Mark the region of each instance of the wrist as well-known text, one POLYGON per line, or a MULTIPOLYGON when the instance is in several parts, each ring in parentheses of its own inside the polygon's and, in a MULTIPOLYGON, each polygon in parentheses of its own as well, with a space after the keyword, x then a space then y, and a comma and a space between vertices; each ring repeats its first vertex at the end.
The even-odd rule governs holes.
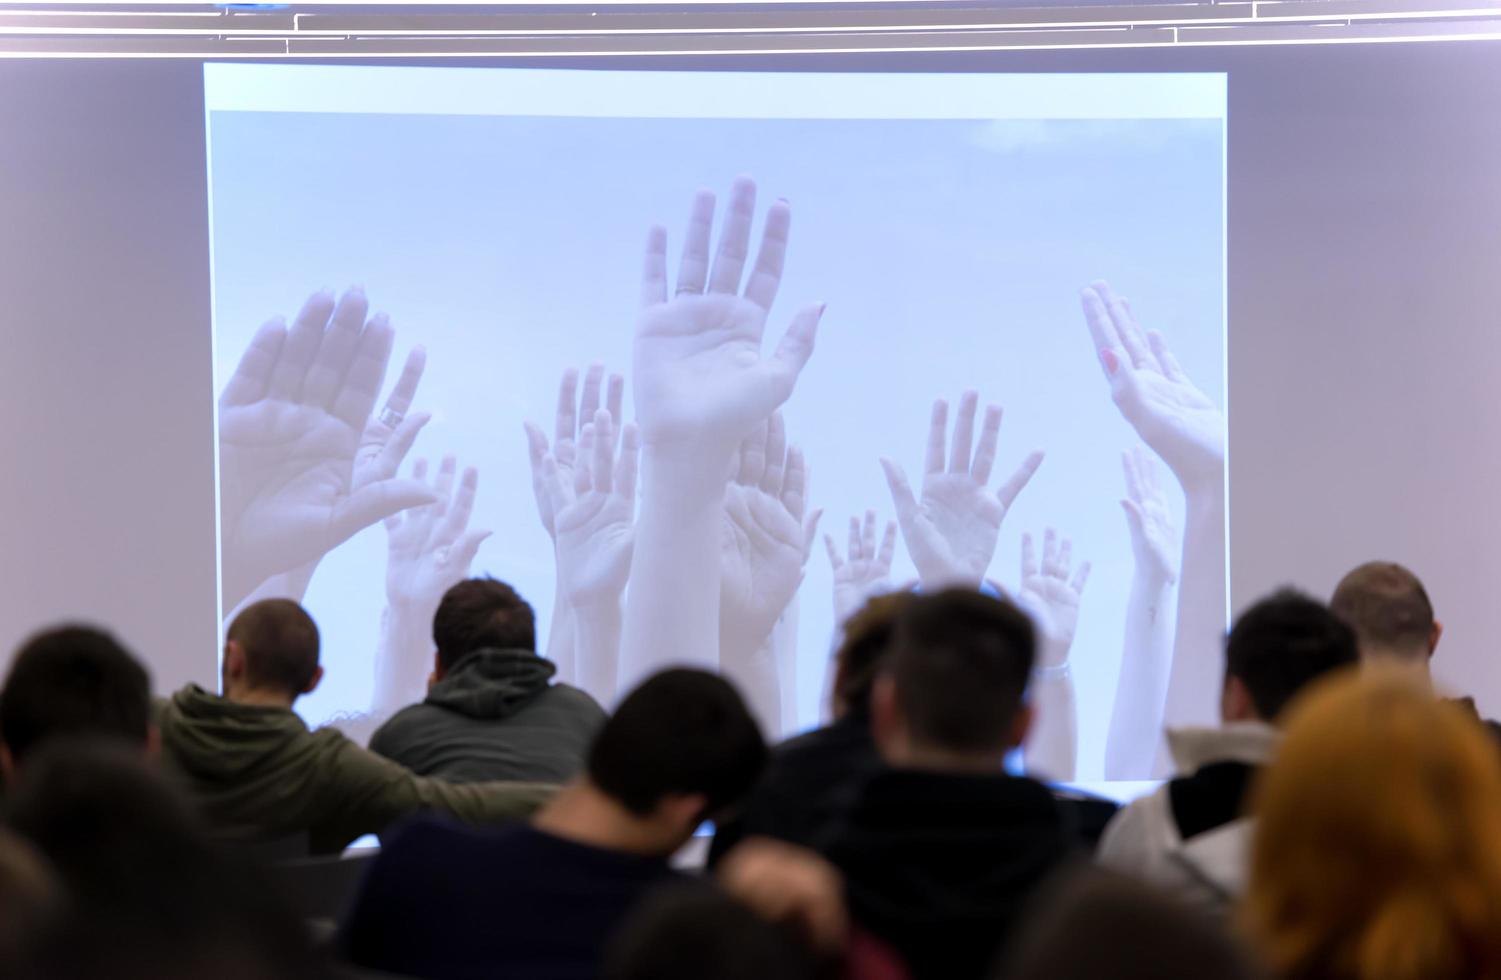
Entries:
POLYGON ((1038 684, 1057 683, 1071 681, 1071 668, 1069 660, 1065 659, 1059 663, 1044 663, 1037 666, 1034 670, 1034 679, 1038 684))
POLYGON ((667 443, 643 448, 642 457, 643 506, 657 505, 674 508, 695 505, 711 505, 716 511, 722 507, 732 451, 720 451, 718 447, 698 446, 685 443, 667 443))

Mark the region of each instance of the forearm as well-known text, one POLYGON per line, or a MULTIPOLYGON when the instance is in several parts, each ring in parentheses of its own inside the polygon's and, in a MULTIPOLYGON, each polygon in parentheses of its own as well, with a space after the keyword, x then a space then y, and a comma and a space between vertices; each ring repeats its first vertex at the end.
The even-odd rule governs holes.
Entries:
POLYGON ((623 692, 618 690, 617 668, 619 663, 623 621, 623 612, 620 599, 616 597, 573 608, 572 620, 576 627, 574 648, 578 668, 575 683, 592 694, 608 707, 614 704, 623 692))
POLYGON ((418 608, 412 604, 398 602, 388 604, 382 616, 381 631, 375 662, 375 680, 371 711, 377 718, 383 718, 401 707, 422 699, 432 667, 432 642, 431 637, 432 611, 418 608))
POLYGON ((1107 779, 1146 779, 1154 775, 1154 760, 1162 737, 1163 719, 1176 624, 1176 589, 1163 577, 1137 569, 1126 611, 1123 648, 1106 750, 1105 775, 1107 779))
POLYGON ((775 738, 781 729, 780 721, 781 711, 780 676, 774 631, 768 633, 752 649, 748 644, 727 638, 721 647, 722 672, 735 685, 767 738, 775 738))
POLYGON ((644 488, 631 569, 622 636, 619 685, 631 686, 666 664, 689 664, 716 670, 719 664, 719 618, 722 509, 728 458, 685 452, 658 452, 647 449, 644 461, 644 488))
POLYGON ((1049 780, 1062 781, 1072 780, 1075 776, 1077 755, 1077 710, 1073 678, 1066 666, 1061 672, 1041 673, 1034 679, 1032 699, 1035 710, 1034 728, 1024 747, 1024 763, 1028 774, 1049 780))
POLYGON ((1211 724, 1215 721, 1223 670, 1218 644, 1226 629, 1226 516, 1222 481, 1207 481, 1199 487, 1186 488, 1186 522, 1173 655, 1164 718, 1167 725, 1211 724))
POLYGON ((560 575, 555 577, 554 602, 548 637, 547 658, 555 664, 558 680, 569 683, 580 683, 577 656, 576 627, 573 609, 567 598, 560 575))

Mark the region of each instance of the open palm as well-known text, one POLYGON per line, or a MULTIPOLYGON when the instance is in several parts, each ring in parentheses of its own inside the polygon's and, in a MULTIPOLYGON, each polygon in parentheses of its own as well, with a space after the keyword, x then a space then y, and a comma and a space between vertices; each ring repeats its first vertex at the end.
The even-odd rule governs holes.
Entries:
POLYGON ((1090 571, 1089 562, 1082 563, 1071 577, 1071 542, 1066 539, 1060 541, 1052 527, 1045 531, 1041 563, 1037 559, 1032 536, 1024 533, 1022 545, 1021 576, 1018 600, 1033 618, 1039 635, 1039 658, 1042 666, 1056 666, 1065 662, 1077 629, 1081 596, 1090 571))
POLYGON ((996 406, 988 406, 973 460, 970 455, 978 402, 976 391, 963 394, 953 434, 951 450, 945 463, 948 405, 942 398, 933 404, 921 498, 915 496, 900 465, 889 459, 882 459, 903 539, 925 589, 954 584, 978 586, 992 561, 1004 515, 1041 463, 1042 454, 1035 451, 995 494, 987 489, 995 457, 1002 411, 996 406))
POLYGON ((783 201, 768 210, 760 252, 742 293, 741 285, 755 205, 755 184, 744 177, 735 183, 712 272, 709 267, 708 246, 715 204, 714 195, 701 191, 695 198, 674 297, 667 297, 665 230, 654 227, 648 241, 641 312, 634 342, 633 381, 637 414, 643 441, 650 445, 669 443, 706 444, 729 455, 735 444, 786 400, 812 351, 821 304, 800 310, 771 357, 761 356, 766 320, 782 276, 791 212, 783 201))
POLYGON ((1227 427, 1224 414, 1188 377, 1160 333, 1141 329, 1127 301, 1115 294, 1105 282, 1097 282, 1083 291, 1082 298, 1086 321, 1099 352, 1115 404, 1144 441, 1161 457, 1185 486, 1222 478, 1227 427))
POLYGON ((820 516, 817 512, 805 520, 806 467, 800 449, 787 447, 782 419, 777 414, 744 441, 739 451, 735 476, 725 490, 721 561, 721 646, 753 649, 768 635, 800 586, 811 542, 820 516))
POLYGON ((219 411, 222 546, 226 605, 236 602, 263 580, 313 561, 363 528, 408 507, 431 503, 433 494, 422 484, 389 476, 354 485, 355 461, 369 417, 380 391, 394 336, 383 315, 364 321, 367 306, 362 292, 351 290, 335 306, 332 295, 320 292, 309 299, 290 328, 278 318, 260 328, 221 396, 219 411))
POLYGON ((628 582, 635 535, 635 508, 639 442, 635 425, 625 425, 618 459, 615 452, 615 423, 609 411, 600 409, 581 431, 571 486, 551 455, 544 460, 544 474, 551 489, 551 506, 555 514, 557 553, 560 586, 571 605, 580 606, 602 601, 618 601, 628 582))

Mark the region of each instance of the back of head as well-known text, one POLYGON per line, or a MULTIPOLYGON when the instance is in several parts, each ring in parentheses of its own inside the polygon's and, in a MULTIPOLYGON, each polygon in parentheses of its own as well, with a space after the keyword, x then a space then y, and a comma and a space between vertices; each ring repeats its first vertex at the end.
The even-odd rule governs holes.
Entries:
POLYGON ((1355 634, 1320 602, 1290 589, 1284 589, 1252 605, 1235 623, 1226 642, 1226 674, 1244 684, 1258 717, 1265 720, 1275 720, 1289 701, 1310 682, 1359 660, 1355 634))
POLYGON ((835 714, 841 715, 847 712, 860 713, 868 710, 871 690, 888 653, 897 618, 916 596, 909 592, 892 592, 872 598, 845 622, 844 639, 835 655, 836 671, 833 690, 835 714))
POLYGON ((626 919, 606 952, 602 974, 605 980, 786 980, 811 980, 820 974, 816 956, 790 933, 766 921, 723 891, 705 882, 669 886, 647 897, 626 919))
POLYGON ((1396 668, 1369 668, 1321 681, 1290 709, 1278 754, 1253 792, 1252 811, 1258 820, 1243 911, 1246 928, 1279 976, 1297 980, 1450 980, 1501 976, 1501 773, 1494 745, 1475 720, 1434 698, 1410 673, 1396 668))
POLYGON ((1031 915, 1018 927, 1017 936, 993 975, 998 980, 1093 980, 1106 977, 1116 980, 1254 980, 1259 974, 1251 957, 1227 932, 1223 924, 1137 880, 1094 868, 1085 868, 1057 880, 1038 897, 1031 915))
POLYGON ((248 606, 231 622, 225 640, 239 645, 244 657, 247 684, 253 688, 290 694, 294 697, 304 692, 313 682, 318 673, 320 642, 318 629, 310 615, 296 602, 286 599, 267 599, 248 606))
POLYGON ((64 916, 42 955, 47 976, 75 978, 186 978, 211 975, 223 978, 300 978, 316 976, 320 968, 296 919, 265 881, 221 852, 206 838, 189 804, 168 781, 139 755, 109 741, 60 739, 39 750, 11 804, 11 825, 37 847, 55 870, 67 897, 64 916))
POLYGON ((596 787, 635 814, 646 815, 668 795, 702 795, 708 815, 743 800, 758 779, 769 754, 759 728, 737 691, 721 677, 701 670, 674 667, 652 676, 629 694, 602 727, 591 747, 587 764, 589 779, 596 787))
POLYGON ((65 735, 110 735, 144 748, 150 732, 150 679, 143 665, 110 634, 87 626, 65 626, 32 636, 16 655, 0 695, 0 739, 17 762, 50 737, 65 735))
POLYGON ((1029 617, 1010 602, 967 590, 954 589, 915 597, 896 621, 885 671, 894 685, 896 701, 913 743, 954 753, 989 753, 1009 748, 1035 659, 1035 632, 1029 617))
POLYGON ((1425 588, 1415 574, 1400 564, 1382 561, 1372 561, 1357 567, 1347 574, 1337 586, 1330 603, 1331 610, 1355 631, 1363 654, 1422 661, 1430 654, 1435 637, 1436 623, 1433 608, 1425 588))
POLYGON ((433 636, 441 666, 447 671, 470 653, 483 649, 515 649, 536 651, 534 611, 511 586, 492 578, 483 577, 464 580, 449 589, 441 601, 433 622, 433 636))

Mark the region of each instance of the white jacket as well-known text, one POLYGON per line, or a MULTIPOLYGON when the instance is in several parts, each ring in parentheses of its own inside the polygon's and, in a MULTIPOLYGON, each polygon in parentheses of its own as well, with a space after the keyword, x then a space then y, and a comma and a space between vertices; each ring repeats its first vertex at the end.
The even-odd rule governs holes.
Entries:
MULTIPOLYGON (((1144 879, 1213 914, 1225 914, 1244 890, 1253 820, 1243 816, 1184 840, 1173 812, 1168 783, 1123 808, 1107 825, 1096 856, 1101 865, 1144 879)), ((1268 761, 1277 744, 1278 731, 1262 722, 1238 722, 1216 729, 1194 728, 1167 731, 1168 742, 1179 772, 1189 776, 1210 763, 1239 762, 1258 767, 1268 761)))

